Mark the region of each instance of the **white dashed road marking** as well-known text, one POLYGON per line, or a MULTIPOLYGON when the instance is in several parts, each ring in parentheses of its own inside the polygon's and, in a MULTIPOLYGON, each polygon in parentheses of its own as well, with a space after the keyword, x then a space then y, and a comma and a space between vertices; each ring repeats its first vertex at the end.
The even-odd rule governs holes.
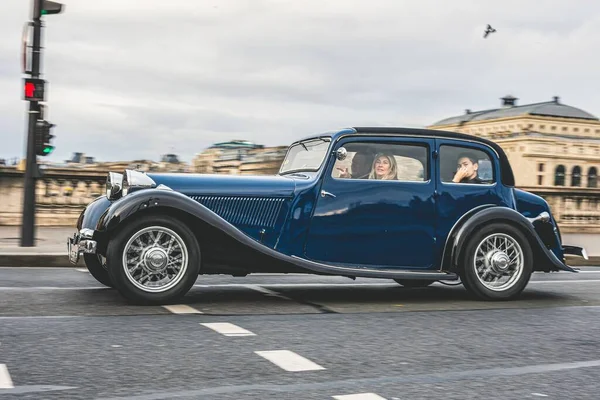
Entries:
POLYGON ((7 368, 5 364, 0 364, 0 389, 10 389, 14 388, 10 375, 7 368))
POLYGON ((267 296, 276 297, 287 300, 293 300, 273 290, 266 288, 262 286, 258 285, 246 284, 248 285, 244 285, 244 287, 260 292, 266 295, 267 296))
POLYGON ((548 397, 548 395, 540 393, 532 393, 533 396, 542 397, 548 397))
POLYGON ((339 400, 386 400, 386 399, 376 394, 372 393, 359 393, 361 394, 341 395, 337 396, 333 396, 334 399, 339 400))
POLYGON ((76 268, 75 270, 79 272, 85 272, 83 273, 89 272, 87 268, 76 268))
POLYGON ((162 306, 166 309, 171 312, 175 314, 202 314, 202 312, 194 308, 187 305, 168 305, 166 306, 162 306))
POLYGON ((230 323, 202 323, 200 324, 215 331, 225 336, 256 336, 252 332, 238 326, 230 323))
POLYGON ((289 350, 276 350, 274 351, 255 351, 255 353, 287 371, 293 372, 319 370, 324 370, 325 368, 289 350))

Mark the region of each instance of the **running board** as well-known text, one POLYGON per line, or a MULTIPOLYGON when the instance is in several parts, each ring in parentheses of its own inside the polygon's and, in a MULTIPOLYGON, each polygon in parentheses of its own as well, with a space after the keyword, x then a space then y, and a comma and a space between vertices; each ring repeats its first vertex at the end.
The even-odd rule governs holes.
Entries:
POLYGON ((431 271, 420 271, 401 269, 391 269, 387 266, 386 269, 349 266, 342 266, 325 264, 304 259, 293 255, 289 258, 293 259, 292 263, 298 266, 311 271, 322 273, 354 277, 380 278, 387 279, 395 279, 436 280, 458 280, 459 278, 457 274, 449 272, 431 271))

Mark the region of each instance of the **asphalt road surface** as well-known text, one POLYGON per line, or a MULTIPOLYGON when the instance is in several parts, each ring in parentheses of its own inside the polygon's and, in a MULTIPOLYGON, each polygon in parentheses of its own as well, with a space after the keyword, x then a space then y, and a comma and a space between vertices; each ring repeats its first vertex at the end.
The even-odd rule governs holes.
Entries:
POLYGON ((600 399, 600 268, 587 267, 580 273, 535 274, 520 300, 508 302, 482 302, 471 299, 462 286, 448 286, 438 283, 423 289, 406 289, 391 281, 296 275, 257 275, 239 278, 221 276, 201 277, 180 305, 169 307, 144 307, 128 305, 115 290, 101 287, 85 270, 68 269, 0 268, 0 399, 125 399, 142 400, 165 399, 339 399, 343 400, 420 399, 600 399))

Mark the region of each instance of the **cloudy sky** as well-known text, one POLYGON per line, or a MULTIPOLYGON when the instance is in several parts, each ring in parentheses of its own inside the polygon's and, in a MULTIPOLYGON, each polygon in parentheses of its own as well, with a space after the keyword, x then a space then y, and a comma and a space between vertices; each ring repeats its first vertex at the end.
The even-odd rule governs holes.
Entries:
MULTIPOLYGON (((61 162, 77 150, 104 161, 144 158, 158 160, 161 154, 174 151, 187 161, 214 142, 240 138, 270 145, 282 145, 315 132, 360 125, 403 126, 425 126, 446 117, 463 113, 465 108, 476 109, 497 107, 503 94, 512 93, 522 103, 545 101, 558 94, 563 102, 600 115, 600 3, 596 0, 559 1, 549 0, 436 0, 63 0, 67 6, 64 14, 45 17, 43 73, 48 83, 48 119, 56 125, 56 151, 49 159, 61 162), (498 30, 487 39, 481 37, 488 22, 498 30)), ((0 158, 23 156, 26 102, 21 99, 20 42, 23 23, 30 18, 30 0, 2 0, 0 19, 0 158)))

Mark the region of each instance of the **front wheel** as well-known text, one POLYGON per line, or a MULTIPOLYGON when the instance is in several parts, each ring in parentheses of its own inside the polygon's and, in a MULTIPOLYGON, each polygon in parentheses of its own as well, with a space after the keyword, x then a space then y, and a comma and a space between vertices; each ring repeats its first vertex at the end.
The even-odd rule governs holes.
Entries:
POLYGON ((182 222, 174 218, 161 216, 147 216, 138 219, 125 227, 110 240, 107 253, 108 272, 114 285, 124 297, 138 304, 166 304, 176 301, 185 295, 193 285, 198 277, 200 266, 200 247, 192 231, 182 222))
POLYGON ((520 230, 510 225, 501 223, 494 223, 482 228, 474 234, 468 242, 461 258, 461 279, 466 289, 479 298, 487 300, 510 300, 516 298, 524 289, 529 281, 533 268, 533 255, 531 247, 527 239, 520 230))

